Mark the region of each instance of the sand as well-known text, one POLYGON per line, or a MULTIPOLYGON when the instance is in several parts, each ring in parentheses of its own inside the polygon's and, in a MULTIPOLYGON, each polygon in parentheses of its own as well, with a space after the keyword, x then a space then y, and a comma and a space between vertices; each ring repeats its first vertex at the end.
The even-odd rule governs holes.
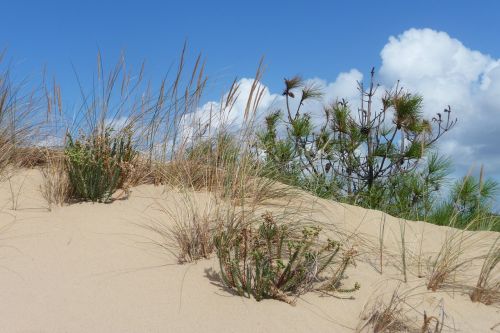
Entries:
MULTIPOLYGON (((171 218, 162 212, 159 206, 177 208, 185 195, 176 191, 148 185, 133 188, 129 198, 108 204, 77 203, 49 210, 40 193, 41 176, 38 170, 23 170, 9 182, 0 182, 0 332, 310 332, 354 332, 363 321, 363 313, 378 295, 390 296, 397 285, 402 290, 409 290, 408 302, 415 306, 415 311, 407 313, 409 318, 421 324, 424 309, 429 315, 439 315, 442 308, 446 314, 444 331, 475 332, 500 332, 500 326, 489 329, 500 322, 499 306, 471 303, 465 287, 430 292, 425 289, 428 258, 434 256, 451 229, 420 222, 405 222, 388 216, 386 220, 384 249, 384 274, 380 274, 377 250, 382 213, 314 198, 306 194, 297 195, 292 203, 314 220, 341 231, 360 252, 356 267, 348 271, 347 285, 359 282, 362 288, 352 295, 353 299, 345 299, 348 295, 327 296, 319 293, 309 293, 298 299, 296 307, 274 300, 257 301, 234 295, 212 276, 218 269, 216 258, 180 265, 172 254, 157 245, 162 237, 145 227, 151 223, 172 223, 171 218), (408 283, 402 283, 400 223, 406 225, 405 238, 409 264, 408 283)), ((497 235, 489 232, 470 233, 466 255, 471 257, 483 254, 497 235)), ((474 285, 481 262, 475 261, 458 274, 456 279, 466 285, 474 285)), ((192 193, 199 204, 207 201, 207 193, 192 193)))

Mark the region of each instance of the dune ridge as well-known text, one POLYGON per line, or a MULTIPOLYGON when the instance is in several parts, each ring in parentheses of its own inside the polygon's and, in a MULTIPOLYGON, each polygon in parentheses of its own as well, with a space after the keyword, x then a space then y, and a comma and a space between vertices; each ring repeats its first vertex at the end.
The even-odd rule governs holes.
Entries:
MULTIPOLYGON (((159 203, 174 208, 185 194, 159 186, 143 185, 132 188, 127 200, 116 200, 109 204, 77 203, 49 210, 40 192, 41 176, 37 169, 21 170, 11 181, 0 182, 0 251, 1 255, 0 270, 0 332, 166 332, 170 331, 197 332, 225 331, 234 332, 351 332, 362 329, 378 296, 390 297, 396 288, 414 308, 406 314, 409 320, 422 326, 424 310, 428 316, 445 316, 443 332, 499 332, 500 310, 497 306, 471 302, 466 288, 453 287, 433 292, 426 290, 428 259, 438 252, 451 229, 422 222, 405 221, 389 216, 385 218, 383 275, 378 272, 378 247, 383 213, 321 199, 302 192, 288 203, 288 207, 298 206, 310 219, 340 231, 359 252, 355 267, 349 270, 347 281, 359 281, 361 288, 351 296, 341 294, 330 297, 313 292, 300 297, 295 307, 275 300, 257 301, 236 296, 217 279, 218 263, 215 257, 179 266, 174 255, 156 245, 162 238, 146 226, 152 222, 173 223, 159 208, 159 203), (401 267, 401 224, 405 225, 405 247, 407 251, 407 283, 403 282, 401 267)), ((498 235, 493 232, 466 232, 468 243, 473 244, 464 251, 464 256, 475 257, 485 253, 498 235)), ((482 260, 472 260, 455 278, 474 286, 482 260)), ((208 203, 210 194, 203 192, 192 192, 199 205, 208 203)), ((262 211, 279 210, 284 206, 275 203, 259 207, 262 211)))

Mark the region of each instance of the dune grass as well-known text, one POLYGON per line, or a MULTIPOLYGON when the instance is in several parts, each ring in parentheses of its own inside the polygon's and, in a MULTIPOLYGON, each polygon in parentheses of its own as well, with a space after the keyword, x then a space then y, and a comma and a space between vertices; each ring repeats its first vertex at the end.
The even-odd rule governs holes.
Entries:
POLYGON ((386 332, 390 333, 395 332, 436 333, 441 333, 446 326, 445 321, 446 316, 443 304, 439 305, 439 313, 435 315, 428 315, 426 311, 420 313, 411 304, 411 298, 422 296, 413 289, 403 290, 399 284, 393 291, 388 300, 385 294, 377 295, 373 301, 366 304, 361 316, 361 320, 356 329, 357 333, 368 332, 379 333, 386 332))
POLYGON ((14 171, 19 167, 24 166, 26 161, 31 159, 33 155, 34 150, 24 147, 29 147, 30 141, 36 135, 38 126, 37 120, 35 116, 40 106, 40 100, 35 93, 24 88, 23 82, 16 82, 11 77, 11 70, 10 65, 5 64, 5 52, 0 53, 0 180, 4 180, 14 171), (21 154, 20 150, 24 148, 25 149, 21 154))
POLYGON ((61 206, 69 200, 71 188, 70 187, 66 161, 63 152, 46 149, 45 153, 46 155, 45 161, 40 168, 42 176, 41 194, 46 201, 50 211, 55 206, 61 206))
POLYGON ((476 285, 470 293, 470 297, 473 302, 481 302, 488 305, 496 303, 500 303, 500 274, 499 270, 500 268, 498 264, 500 261, 500 237, 497 237, 485 257, 476 285))

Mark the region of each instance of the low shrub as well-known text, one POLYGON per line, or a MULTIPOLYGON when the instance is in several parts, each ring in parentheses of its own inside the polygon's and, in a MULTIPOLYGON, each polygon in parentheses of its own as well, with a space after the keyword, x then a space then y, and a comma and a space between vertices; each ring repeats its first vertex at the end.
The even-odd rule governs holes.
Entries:
POLYGON ((295 303, 290 297, 297 296, 311 290, 322 290, 342 292, 352 292, 360 288, 358 282, 350 289, 342 288, 342 281, 347 268, 353 261, 356 252, 352 249, 344 252, 339 261, 335 260, 342 247, 340 243, 330 240, 321 243, 319 236, 321 231, 320 227, 304 227, 299 234, 296 229, 284 224, 279 225, 272 213, 265 213, 258 228, 250 225, 233 228, 226 228, 218 233, 214 240, 217 256, 219 261, 222 281, 227 286, 236 291, 239 295, 249 297, 253 295, 257 301, 267 298, 277 299, 293 305, 295 303))
POLYGON ((74 140, 68 133, 68 138, 65 149, 65 154, 67 158, 68 170, 69 179, 73 195, 76 199, 87 200, 94 202, 105 202, 109 201, 114 191, 122 186, 125 180, 128 167, 136 154, 132 146, 130 133, 121 133, 111 136, 112 129, 106 129, 103 134, 99 134, 88 136, 84 136, 78 140, 74 140))

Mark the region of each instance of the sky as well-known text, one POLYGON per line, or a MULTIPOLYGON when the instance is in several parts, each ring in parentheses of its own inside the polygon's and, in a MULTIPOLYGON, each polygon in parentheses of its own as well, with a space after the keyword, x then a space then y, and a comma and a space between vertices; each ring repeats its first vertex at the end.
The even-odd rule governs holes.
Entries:
MULTIPOLYGON (((500 1, 401 1, 215 1, 27 1, 0 1, 0 48, 5 48, 17 76, 39 78, 43 67, 60 82, 65 98, 78 97, 75 71, 85 79, 91 77, 96 67, 96 55, 99 50, 108 65, 117 60, 122 51, 126 54, 127 64, 138 68, 145 60, 148 79, 159 80, 175 62, 184 42, 188 41, 190 57, 201 51, 207 62, 207 73, 210 79, 205 102, 219 99, 235 77, 241 78, 242 88, 248 87, 261 57, 265 57, 266 70, 261 83, 267 88, 264 106, 279 105, 283 79, 297 74, 322 86, 325 91, 325 102, 338 97, 357 99, 356 80, 366 79, 373 65, 376 69, 376 79, 384 87, 391 87, 398 79, 409 90, 424 95, 424 114, 429 117, 450 105, 459 122, 453 131, 441 140, 440 149, 452 157, 456 166, 455 175, 464 175, 471 166, 485 165, 486 174, 500 181, 500 48, 498 33, 500 29, 500 1)), ((236 119, 242 113, 234 112, 236 119)))

